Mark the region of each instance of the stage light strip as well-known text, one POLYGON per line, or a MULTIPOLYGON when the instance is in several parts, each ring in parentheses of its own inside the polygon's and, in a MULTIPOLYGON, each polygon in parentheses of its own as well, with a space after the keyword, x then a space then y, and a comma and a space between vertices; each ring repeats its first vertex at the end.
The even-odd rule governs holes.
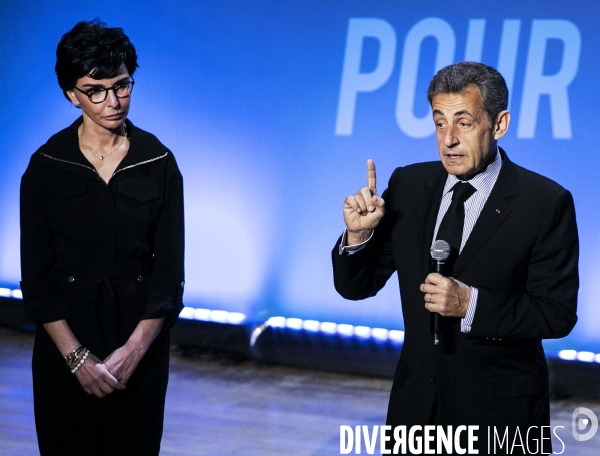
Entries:
POLYGON ((237 312, 230 312, 222 310, 211 310, 202 308, 184 307, 179 316, 179 318, 191 320, 207 321, 219 323, 240 324, 244 322, 246 318, 244 314, 237 312))
POLYGON ((395 342, 404 342, 404 331, 396 330, 390 330, 382 328, 373 328, 365 326, 356 326, 348 324, 339 324, 327 321, 321 322, 314 320, 304 320, 297 318, 288 318, 280 316, 268 318, 266 325, 277 328, 287 328, 295 330, 303 330, 313 332, 319 332, 329 334, 336 334, 349 337, 356 337, 366 339, 371 338, 383 341, 389 340, 395 342))
POLYGON ((561 359, 571 361, 578 361, 590 363, 595 362, 600 364, 600 354, 596 354, 592 352, 586 351, 566 350, 562 350, 558 352, 558 357, 561 359))
POLYGON ((0 297, 19 299, 23 299, 22 293, 20 289, 0 288, 0 297))
MULTIPOLYGON (((327 321, 323 322, 315 320, 305 320, 298 318, 288 318, 280 316, 276 316, 268 319, 265 323, 265 327, 269 326, 277 328, 287 328, 295 330, 302 330, 315 333, 319 332, 333 335, 336 334, 351 337, 357 337, 365 339, 371 338, 383 341, 389 340, 400 343, 404 341, 404 331, 396 330, 389 330, 382 328, 373 328, 365 326, 355 326, 348 324, 339 324, 327 321)), ((190 320, 207 321, 219 323, 240 324, 246 320, 246 316, 242 313, 219 310, 212 310, 200 308, 185 307, 180 314, 179 318, 190 320)))

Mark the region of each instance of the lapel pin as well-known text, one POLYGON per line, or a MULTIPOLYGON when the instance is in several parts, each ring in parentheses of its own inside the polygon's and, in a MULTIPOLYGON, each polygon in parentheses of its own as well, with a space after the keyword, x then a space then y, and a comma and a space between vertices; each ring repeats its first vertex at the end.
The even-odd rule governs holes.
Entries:
POLYGON ((500 214, 498 213, 502 212, 498 209, 496 209, 496 213, 500 214))

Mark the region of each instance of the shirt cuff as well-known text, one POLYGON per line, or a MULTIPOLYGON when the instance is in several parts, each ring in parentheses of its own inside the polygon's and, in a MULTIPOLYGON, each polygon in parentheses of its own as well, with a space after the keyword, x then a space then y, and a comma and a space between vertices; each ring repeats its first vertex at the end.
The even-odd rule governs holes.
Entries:
POLYGON ((374 230, 371 234, 367 240, 359 244, 354 245, 350 246, 346 246, 347 240, 347 229, 345 229, 343 233, 341 241, 339 247, 339 254, 342 255, 345 253, 348 255, 351 255, 363 249, 373 236, 374 230))
POLYGON ((471 326, 473 322, 475 312, 477 304, 478 293, 478 289, 474 287, 471 287, 471 294, 466 314, 461 320, 461 332, 465 333, 469 333, 471 330, 471 326))

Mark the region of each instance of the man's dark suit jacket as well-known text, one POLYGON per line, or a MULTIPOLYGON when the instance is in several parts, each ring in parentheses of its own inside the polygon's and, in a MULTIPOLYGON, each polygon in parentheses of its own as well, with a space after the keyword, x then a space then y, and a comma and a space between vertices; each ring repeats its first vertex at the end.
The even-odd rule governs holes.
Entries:
POLYGON ((470 333, 460 333, 460 318, 446 318, 443 346, 433 347, 430 331, 430 313, 424 308, 424 295, 418 288, 430 271, 430 248, 447 173, 440 162, 416 164, 396 169, 383 196, 386 206, 386 214, 366 247, 352 255, 339 255, 339 240, 333 251, 334 281, 336 289, 346 299, 359 300, 375 295, 394 272, 398 273, 405 332, 405 338, 395 375, 389 403, 387 425, 426 425, 430 418, 436 394, 438 403, 436 423, 447 425, 519 426, 522 433, 530 426, 549 426, 548 370, 541 339, 566 337, 576 323, 576 307, 578 284, 578 239, 573 200, 570 192, 548 179, 516 165, 501 151, 503 162, 498 179, 453 269, 452 277, 479 290, 478 302, 470 333))

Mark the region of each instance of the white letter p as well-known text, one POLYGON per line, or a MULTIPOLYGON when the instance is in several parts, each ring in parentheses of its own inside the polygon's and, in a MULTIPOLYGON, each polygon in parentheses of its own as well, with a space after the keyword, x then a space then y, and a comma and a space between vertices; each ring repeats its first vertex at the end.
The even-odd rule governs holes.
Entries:
POLYGON ((356 101, 358 92, 369 92, 377 90, 388 80, 392 72, 395 58, 396 46, 396 35, 390 24, 382 19, 372 18, 350 18, 346 46, 335 132, 336 135, 352 135, 356 101), (363 49, 364 37, 373 37, 379 40, 380 45, 376 68, 371 73, 361 73, 360 68, 363 49))

